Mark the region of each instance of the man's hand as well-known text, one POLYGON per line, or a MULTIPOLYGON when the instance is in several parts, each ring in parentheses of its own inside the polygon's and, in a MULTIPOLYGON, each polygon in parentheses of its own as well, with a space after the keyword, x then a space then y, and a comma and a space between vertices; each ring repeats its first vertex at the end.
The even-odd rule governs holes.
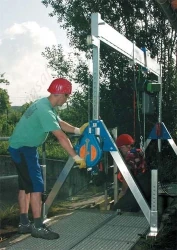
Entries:
POLYGON ((80 135, 84 132, 85 128, 90 124, 88 122, 84 124, 79 128, 76 127, 74 130, 74 133, 80 135))
POLYGON ((73 157, 73 160, 78 164, 80 169, 86 168, 86 164, 85 160, 78 155, 77 155, 73 157))
POLYGON ((80 134, 82 134, 87 126, 90 124, 88 122, 84 124, 79 128, 80 130, 80 134))

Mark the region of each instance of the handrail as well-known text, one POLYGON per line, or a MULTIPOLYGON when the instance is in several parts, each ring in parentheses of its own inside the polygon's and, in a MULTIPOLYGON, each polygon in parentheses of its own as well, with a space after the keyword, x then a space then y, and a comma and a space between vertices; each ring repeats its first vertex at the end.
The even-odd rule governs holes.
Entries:
POLYGON ((0 137, 0 141, 8 141, 10 137, 0 137))
MULTIPOLYGON (((17 175, 9 175, 7 176, 2 176, 1 175, 0 180, 4 180, 9 179, 16 178, 19 176, 17 175)), ((0 141, 8 141, 10 137, 0 137, 0 141)))
POLYGON ((17 175, 10 175, 8 176, 0 176, 0 180, 3 180, 17 178, 19 176, 17 175))

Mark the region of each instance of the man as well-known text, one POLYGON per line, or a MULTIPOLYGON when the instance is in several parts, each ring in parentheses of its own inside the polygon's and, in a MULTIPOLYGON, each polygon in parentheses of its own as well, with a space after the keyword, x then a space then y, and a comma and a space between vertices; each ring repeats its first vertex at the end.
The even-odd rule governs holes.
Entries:
POLYGON ((19 233, 30 233, 34 237, 46 239, 50 240, 59 238, 59 234, 51 231, 44 225, 41 216, 42 198, 42 194, 44 191, 44 184, 41 171, 41 168, 38 160, 37 147, 41 146, 45 141, 49 132, 52 132, 61 145, 81 168, 85 168, 86 164, 84 160, 77 155, 69 139, 63 131, 80 135, 88 124, 85 124, 80 128, 75 127, 67 123, 59 118, 55 110, 55 107, 64 105, 72 91, 72 86, 70 82, 62 77, 57 79, 53 80, 48 89, 50 93, 49 97, 42 98, 36 101, 29 107, 21 118, 9 140, 9 151, 17 170, 19 186, 19 194, 18 198, 20 210, 20 214, 19 233), (28 216, 29 204, 31 204, 32 214, 33 214, 34 224, 29 221, 28 216))
MULTIPOLYGON (((117 138, 116 142, 117 146, 119 149, 129 170, 134 178, 140 190, 148 202, 150 202, 151 192, 151 173, 146 164, 144 157, 144 153, 139 149, 133 148, 134 140, 130 135, 126 134, 122 134, 117 138)), ((122 184, 122 189, 118 197, 118 202, 115 204, 113 208, 114 210, 119 209, 128 212, 137 212, 141 209, 140 208, 137 202, 127 184, 121 173, 119 171, 118 175, 118 179, 122 184)))

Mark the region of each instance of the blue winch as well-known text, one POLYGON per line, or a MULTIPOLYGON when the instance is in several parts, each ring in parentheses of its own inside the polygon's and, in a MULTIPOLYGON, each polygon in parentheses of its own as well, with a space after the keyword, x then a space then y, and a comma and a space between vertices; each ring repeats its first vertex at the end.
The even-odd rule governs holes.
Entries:
POLYGON ((75 147, 76 152, 77 152, 80 157, 85 159, 87 167, 88 168, 92 168, 97 165, 101 158, 103 154, 103 152, 116 151, 117 151, 117 148, 115 143, 105 125, 103 121, 101 120, 90 120, 89 125, 84 131, 82 135, 78 141, 75 147))

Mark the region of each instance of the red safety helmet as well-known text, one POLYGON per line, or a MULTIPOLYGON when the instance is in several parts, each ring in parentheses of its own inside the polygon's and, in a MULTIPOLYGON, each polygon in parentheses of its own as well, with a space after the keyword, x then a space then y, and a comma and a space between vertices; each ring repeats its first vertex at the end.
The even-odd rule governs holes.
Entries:
POLYGON ((124 145, 130 145, 134 144, 134 139, 128 134, 121 134, 116 140, 116 144, 118 148, 124 145))
POLYGON ((54 80, 53 80, 50 85, 48 89, 48 93, 49 92, 52 94, 71 94, 72 90, 72 84, 67 80, 63 78, 58 78, 54 80))

